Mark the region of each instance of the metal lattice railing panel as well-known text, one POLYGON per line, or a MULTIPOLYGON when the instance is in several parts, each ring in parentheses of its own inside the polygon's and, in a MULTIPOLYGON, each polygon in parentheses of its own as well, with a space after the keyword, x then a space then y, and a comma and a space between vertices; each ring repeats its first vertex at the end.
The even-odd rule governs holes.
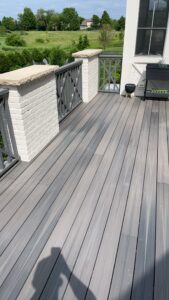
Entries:
POLYGON ((17 161, 14 149, 13 143, 13 139, 10 128, 9 123, 9 119, 8 119, 6 107, 8 95, 8 90, 4 89, 0 89, 0 176, 1 176, 17 161))
POLYGON ((120 93, 121 69, 122 71, 122 56, 118 55, 106 54, 101 54, 99 57, 99 65, 100 69, 99 74, 99 91, 105 92, 120 93))
POLYGON ((67 65, 60 68, 56 73, 57 94, 58 108, 59 121, 61 121, 71 112, 82 102, 82 61, 78 61, 78 62, 71 63, 67 65))

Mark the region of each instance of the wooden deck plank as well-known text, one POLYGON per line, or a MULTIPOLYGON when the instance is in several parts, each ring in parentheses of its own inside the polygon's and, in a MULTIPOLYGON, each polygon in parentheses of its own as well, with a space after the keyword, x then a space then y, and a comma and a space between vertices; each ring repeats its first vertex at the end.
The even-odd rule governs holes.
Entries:
POLYGON ((160 155, 158 161, 158 182, 160 183, 164 183, 169 184, 169 160, 168 155, 169 155, 168 151, 167 134, 167 130, 166 111, 166 102, 163 102, 163 101, 159 103, 159 133, 158 152, 162 154, 160 155))
POLYGON ((155 274, 154 300, 161 299, 159 300, 169 299, 169 287, 167 278, 169 273, 169 257, 168 259, 169 251, 169 220, 168 216, 169 210, 169 166, 168 160, 169 148, 167 131, 168 129, 168 115, 169 117, 168 108, 168 103, 163 102, 160 103, 159 122, 159 132, 158 155, 158 171, 157 194, 157 204, 156 235, 156 251, 155 274))
POLYGON ((109 299, 124 299, 129 300, 131 296, 132 283, 133 277, 135 258, 137 239, 141 204, 145 170, 148 144, 150 123, 151 115, 151 110, 150 108, 144 120, 137 152, 134 167, 130 189, 126 205, 126 209, 124 214, 124 218, 122 230, 114 269, 111 286, 109 297, 109 299))
MULTIPOLYGON (((105 157, 106 161, 101 164, 99 169, 95 176, 94 180, 87 193, 86 198, 69 235, 64 246, 62 250, 62 254, 59 258, 54 268, 46 286, 41 297, 42 300, 47 298, 50 299, 55 299, 57 292, 55 287, 56 277, 59 281, 58 273, 62 271, 62 258, 63 256, 66 261, 70 271, 67 275, 63 280, 62 285, 59 291, 59 298, 61 299, 63 295, 76 260, 88 228, 92 219, 93 215, 98 204, 100 194, 104 185, 113 158, 111 153, 105 157), (109 161, 109 164, 104 165, 107 160, 109 161), (83 216, 86 216, 84 220, 83 216)), ((139 103, 135 100, 131 114, 134 117, 134 118, 129 117, 121 138, 119 147, 116 156, 115 164, 117 165, 116 174, 118 174, 118 170, 120 170, 123 159, 124 154, 125 154, 135 118, 134 116, 137 114, 139 103)), ((86 291, 84 286, 83 291, 79 291, 74 285, 74 291, 75 295, 83 298, 80 293, 86 291)))
MULTIPOLYGON (((144 115, 145 108, 145 104, 141 103, 140 109, 136 119, 131 137, 124 160, 123 165, 115 193, 111 208, 109 217, 97 259, 94 270, 89 287, 97 299, 107 299, 109 293, 109 289, 117 251, 119 239, 120 237, 122 224, 128 193, 130 186, 131 177, 138 145, 139 138, 142 124, 144 115), (109 257, 109 259, 105 260, 104 257, 109 257)), ((110 187, 105 195, 105 198, 109 197, 113 197, 113 194, 110 187)), ((88 295, 86 299, 91 299, 88 295)))
MULTIPOLYGON (((34 231, 44 214, 44 218, 41 223, 40 226, 35 234, 35 241, 31 241, 24 254, 22 258, 23 259, 22 264, 20 260, 18 264, 15 264, 14 269, 18 267, 18 272, 16 272, 13 278, 16 284, 16 273, 18 273, 19 277, 19 269, 25 262, 28 255, 32 249, 36 244, 37 240, 42 239, 42 243, 45 243, 45 239, 49 238, 50 233, 58 219, 66 204, 64 201, 60 203, 57 202, 54 204, 58 212, 54 214, 52 205, 54 202, 59 192, 59 188, 58 184, 63 186, 63 180, 68 174, 68 169, 71 175, 71 176, 67 182, 64 186, 65 192, 65 196, 69 192, 70 197, 79 180, 88 164, 90 160, 105 132, 108 126, 111 119, 116 111, 110 108, 114 105, 110 103, 109 105, 102 115, 102 119, 105 122, 98 122, 98 129, 95 137, 90 143, 89 137, 86 136, 84 146, 82 141, 80 145, 83 151, 75 153, 74 160, 76 159, 78 163, 75 168, 74 161, 72 163, 72 167, 70 170, 66 167, 61 177, 61 181, 57 179, 55 186, 52 188, 50 188, 49 195, 44 195, 42 205, 34 210, 32 214, 26 222, 22 227, 9 246, 1 257, 3 263, 5 255, 6 264, 2 266, 3 270, 2 275, 4 276, 8 268, 8 272, 9 270, 15 262, 17 258, 21 253, 23 245, 27 246, 26 245, 34 231), (86 153, 85 147, 85 143, 86 145, 90 144, 88 151, 86 153), (17 240, 21 240, 20 246, 18 250, 17 244, 17 240), (45 201, 48 206, 49 210, 46 209, 44 205, 45 201), (12 257, 9 256, 12 251, 12 257), (47 232, 45 237, 44 232, 47 232), (23 233, 27 232, 25 233, 23 239, 23 233), (54 225, 52 223, 53 220, 54 225)), ((6 284, 10 283, 11 286, 13 281, 10 279, 13 273, 13 269, 11 274, 9 274, 8 279, 2 284, 0 295, 2 291, 4 299, 6 297, 6 293, 11 293, 11 291, 6 289, 6 284)), ((38 252, 34 253, 37 257, 38 252)), ((38 244, 39 247, 41 247, 41 243, 38 244)), ((0 280, 3 280, 2 276, 0 280)), ((12 295, 15 293, 12 291, 12 295)), ((68 197, 67 201, 70 199, 68 197)), ((90 130, 94 130, 93 128, 90 130)), ((90 138, 92 139, 92 135, 90 138)))
POLYGON ((155 274, 154 296, 154 300, 164 300, 169 299, 169 286, 168 282, 169 266, 169 214, 169 186, 168 184, 164 184, 158 183, 157 186, 157 204, 156 237, 156 251, 155 274))
MULTIPOLYGON (((44 191, 42 188, 41 193, 45 193, 45 188, 47 189, 53 177, 51 174, 55 168, 57 172, 53 175, 56 177, 67 161, 71 156, 74 152, 78 144, 85 137, 87 133, 91 128, 91 122, 92 121, 88 120, 85 129, 77 135, 69 146, 69 148, 63 149, 61 147, 59 156, 62 154, 61 160, 58 160, 57 153, 55 152, 51 155, 49 157, 42 165, 34 174, 30 179, 23 187, 13 198, 0 214, 0 232, 4 228, 6 224, 8 224, 5 230, 9 232, 8 228, 10 227, 10 222, 15 224, 15 220, 13 219, 9 222, 12 217, 16 213, 17 218, 17 210, 21 208, 25 201, 30 202, 29 196, 32 192, 35 200, 36 198, 36 188, 39 184, 44 186, 44 191), (48 175, 50 182, 46 182, 46 173, 48 175)), ((104 105, 99 106, 97 110, 95 111, 95 115, 94 119, 96 124, 97 119, 103 112, 106 108, 106 102, 103 102, 104 105)), ((14 229, 13 224, 12 227, 14 229)), ((92 123, 93 125, 93 119, 92 123)), ((12 236, 12 231, 11 234, 12 236)))
MULTIPOLYGON (((145 178, 144 183, 143 196, 140 219, 139 231, 138 236, 136 256, 136 260, 133 283, 132 296, 131 300, 139 300, 146 299, 153 300, 154 280, 154 272, 155 250, 155 239, 156 217, 156 192, 157 170, 157 161, 158 139, 158 103, 154 101, 152 111, 150 133, 147 157, 145 178)), ((138 227, 138 223, 136 227, 136 231, 138 227)), ((137 232, 136 235, 137 238, 137 232)))
MULTIPOLYGON (((124 100, 120 106, 120 107, 115 116, 111 122, 108 129, 105 134, 96 151, 90 163, 78 185, 75 191, 72 195, 67 207, 66 208, 53 232, 41 254, 38 259, 19 296, 18 299, 22 300, 23 298, 27 299, 33 297, 35 291, 31 283, 34 279, 34 275, 40 263, 46 259, 50 254, 52 248, 55 247, 61 249, 68 235, 74 221, 84 200, 88 190, 92 182, 97 170, 101 163, 103 159, 103 157, 107 157, 107 151, 113 151, 113 144, 115 148, 115 141, 114 139, 117 134, 118 130, 118 126, 119 121, 123 115, 124 110, 126 106, 124 100), (111 148, 111 150, 107 150, 111 148)), ((40 295, 50 274, 59 253, 56 251, 49 263, 45 264, 40 264, 42 265, 41 270, 44 275, 39 279, 38 284, 36 291, 36 296, 38 299, 40 295)), ((59 196, 60 200, 63 197, 62 192, 59 196)), ((116 145, 118 145, 118 141, 116 141, 116 145)))
MULTIPOLYGON (((1 263, 0 263, 2 270, 4 267, 4 271, 1 273, 0 280, 1 281, 10 265, 9 263, 5 268, 4 261, 4 256, 8 255, 8 260, 10 260, 10 250, 13 244, 12 253, 15 258, 14 252, 19 253, 17 252, 22 251, 22 247, 17 247, 16 239, 17 241, 18 235, 22 237, 22 232, 26 231, 19 246, 27 245, 26 244, 36 228, 43 218, 62 188, 69 177, 71 175, 75 177, 75 167, 76 169, 76 173, 83 170, 83 166, 87 165, 88 159, 92 153, 92 145, 97 146, 104 133, 106 129, 107 123, 109 120, 108 115, 108 111, 113 114, 111 107, 115 104, 110 102, 109 105, 102 114, 100 121, 96 125, 92 127, 81 142, 77 148, 76 146, 76 142, 74 143, 73 148, 73 156, 68 161, 62 170, 58 177, 55 178, 55 173, 57 170, 56 165, 52 173, 47 175, 50 181, 52 176, 54 180, 52 184, 45 194, 42 193, 42 199, 40 195, 39 201, 21 229, 16 236, 5 253, 0 258, 1 263), (87 148, 89 146, 89 152, 85 153, 87 148), (104 120, 107 115, 107 121, 104 120), (30 224, 29 226, 26 224, 30 224)), ((44 190, 45 182, 44 185, 38 185, 38 188, 36 196, 31 194, 29 200, 27 209, 30 207, 32 210, 32 205, 38 196, 38 192, 40 193, 42 188, 44 190)), ((6 235, 4 235, 4 238, 1 242, 1 248, 3 251, 6 246, 8 241, 6 235)), ((15 231, 17 226, 19 227, 20 221, 24 216, 21 212, 15 227, 15 231)), ((8 237, 12 237, 10 232, 14 229, 10 227, 10 231, 6 233, 8 237)), ((60 161, 64 163, 64 159, 60 161)), ((69 146, 69 152, 71 149, 69 146)), ((77 176, 76 180, 77 182, 78 178, 77 176)), ((25 210, 25 214, 28 212, 25 210)))
POLYGON ((18 162, 14 167, 7 172, 4 176, 0 178, 0 195, 12 185, 16 180, 19 176, 21 176, 24 171, 25 171, 29 164, 25 162, 18 162))
POLYGON ((148 101, 143 102, 138 99, 128 99, 110 94, 100 94, 89 104, 81 104, 60 126, 61 132, 55 140, 30 164, 25 167, 20 164, 8 173, 0 181, 0 244, 1 248, 0 263, 0 299, 22 300, 55 299, 72 300, 76 299, 99 300, 115 299, 126 300, 165 300, 169 298, 168 276, 169 272, 169 239, 168 235, 169 225, 168 217, 169 209, 169 102, 148 101))
POLYGON ((3 209, 11 199, 15 196, 18 191, 23 188, 24 184, 33 176, 36 170, 38 170, 41 165, 47 160, 49 160, 49 157, 55 159, 59 158, 64 151, 69 145, 73 140, 80 130, 82 130, 89 121, 91 118, 91 122, 95 120, 94 115, 94 114, 97 109, 99 105, 103 105, 103 100, 102 102, 100 98, 104 96, 99 96, 98 98, 98 102, 94 99, 94 105, 89 103, 89 107, 86 107, 86 109, 82 111, 82 114, 80 114, 78 119, 77 119, 67 128, 60 134, 57 137, 52 143, 48 146, 47 151, 43 151, 37 158, 33 163, 31 163, 22 176, 17 179, 0 197, 0 211, 4 210, 3 209))

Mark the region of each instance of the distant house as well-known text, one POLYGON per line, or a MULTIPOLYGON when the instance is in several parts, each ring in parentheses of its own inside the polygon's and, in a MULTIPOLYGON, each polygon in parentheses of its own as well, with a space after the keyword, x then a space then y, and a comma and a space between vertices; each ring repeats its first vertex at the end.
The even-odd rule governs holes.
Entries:
POLYGON ((86 19, 81 23, 80 28, 80 30, 87 30, 85 29, 91 28, 92 24, 92 20, 90 19, 86 19))

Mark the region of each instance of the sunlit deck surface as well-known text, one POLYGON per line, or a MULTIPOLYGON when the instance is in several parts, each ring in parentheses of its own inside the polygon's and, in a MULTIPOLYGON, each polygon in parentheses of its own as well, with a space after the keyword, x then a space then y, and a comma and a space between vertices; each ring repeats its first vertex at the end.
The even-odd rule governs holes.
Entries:
POLYGON ((33 299, 54 300, 58 299, 71 300, 75 299, 102 300, 106 299, 121 300, 165 300, 169 299, 169 165, 168 161, 169 153, 169 102, 148 100, 144 102, 139 99, 127 99, 113 94, 100 94, 89 104, 81 104, 61 125, 61 132, 53 142, 30 164, 20 163, 0 181, 0 300, 15 299, 24 300, 33 299))

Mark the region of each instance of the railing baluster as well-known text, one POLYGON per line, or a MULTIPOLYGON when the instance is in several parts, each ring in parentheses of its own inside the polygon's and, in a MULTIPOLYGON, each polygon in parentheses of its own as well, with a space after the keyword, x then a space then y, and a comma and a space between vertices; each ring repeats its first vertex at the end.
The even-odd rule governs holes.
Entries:
POLYGON ((120 80, 118 80, 118 77, 121 77, 122 55, 103 54, 102 53, 99 57, 100 62, 99 67, 100 71, 99 86, 99 91, 104 92, 120 93, 120 80), (118 73, 119 71, 119 75, 118 73))
POLYGON ((8 94, 8 90, 4 89, 0 89, 0 176, 2 176, 17 160, 17 155, 15 154, 13 142, 13 138, 9 125, 6 109, 6 103, 8 94))
POLYGON ((79 62, 74 62, 66 65, 60 68, 56 71, 57 96, 58 101, 58 105, 59 121, 61 121, 78 105, 82 102, 82 61, 77 61, 79 62))

